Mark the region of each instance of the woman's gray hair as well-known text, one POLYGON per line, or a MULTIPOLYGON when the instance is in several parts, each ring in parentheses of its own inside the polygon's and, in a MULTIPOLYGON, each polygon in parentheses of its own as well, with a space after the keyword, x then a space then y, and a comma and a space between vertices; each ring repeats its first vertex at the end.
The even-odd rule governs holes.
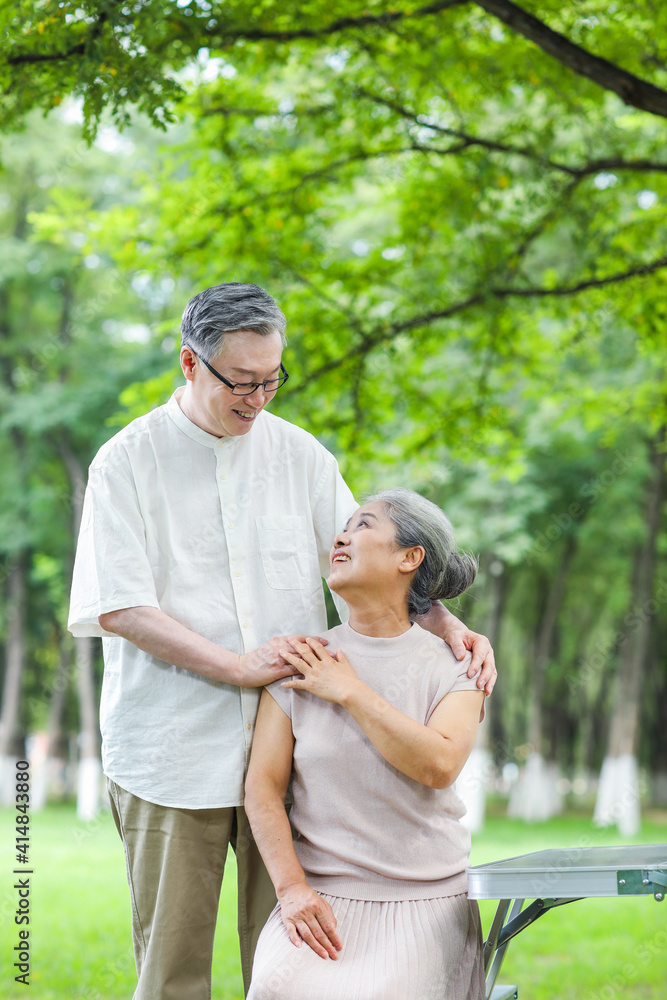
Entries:
POLYGON ((284 346, 286 342, 285 332, 286 318, 273 298, 263 289, 257 285, 237 282, 228 282, 209 287, 196 295, 186 304, 181 323, 181 346, 191 346, 199 356, 208 361, 217 356, 223 346, 225 333, 243 330, 250 330, 264 336, 279 332, 284 346))
POLYGON ((366 498, 364 502, 381 502, 388 517, 396 527, 395 543, 400 549, 420 545, 426 554, 415 574, 409 596, 409 612, 411 616, 426 614, 434 601, 457 597, 470 587, 477 575, 478 561, 474 556, 457 551, 452 524, 441 509, 421 495, 406 489, 396 488, 383 491, 366 498))

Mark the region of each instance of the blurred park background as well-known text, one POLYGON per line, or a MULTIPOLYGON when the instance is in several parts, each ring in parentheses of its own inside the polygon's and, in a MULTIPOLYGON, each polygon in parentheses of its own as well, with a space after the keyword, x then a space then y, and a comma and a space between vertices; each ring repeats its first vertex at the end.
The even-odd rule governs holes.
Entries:
MULTIPOLYGON (((288 316, 287 384, 272 410, 311 431, 335 454, 354 493, 395 485, 416 488, 447 510, 462 545, 481 554, 478 582, 451 610, 493 641, 501 676, 462 785, 470 822, 488 861, 527 848, 667 840, 667 538, 664 495, 667 375, 667 7, 648 0, 629 5, 599 0, 524 2, 349 3, 189 0, 18 2, 0 5, 0 492, 0 698, 0 800, 14 802, 14 762, 30 757, 35 834, 57 868, 60 844, 73 895, 105 859, 113 831, 103 803, 97 713, 102 664, 99 640, 73 638, 65 631, 70 573, 88 465, 99 446, 132 418, 165 401, 182 378, 178 364, 178 323, 185 302, 204 286, 230 280, 257 282, 272 293, 288 316), (69 867, 83 830, 89 868, 69 867)), ((663 997, 651 958, 619 996, 663 997)), ((531 982, 532 996, 603 996, 604 980, 558 994, 531 982)), ((123 881, 120 842, 114 845, 114 886, 123 881)), ((89 996, 129 995, 113 985, 89 996)))

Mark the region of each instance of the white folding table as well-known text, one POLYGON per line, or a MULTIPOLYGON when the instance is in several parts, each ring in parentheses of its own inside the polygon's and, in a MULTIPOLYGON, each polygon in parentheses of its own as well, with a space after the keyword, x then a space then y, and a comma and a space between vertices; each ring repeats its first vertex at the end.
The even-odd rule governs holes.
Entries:
POLYGON ((517 987, 496 987, 496 981, 510 940, 551 909, 583 898, 652 895, 661 902, 667 892, 667 844, 582 848, 549 849, 487 864, 468 868, 468 896, 473 899, 498 899, 498 906, 484 948, 484 960, 487 1000, 503 1000, 517 996, 517 987), (534 900, 525 907, 526 900, 534 900))

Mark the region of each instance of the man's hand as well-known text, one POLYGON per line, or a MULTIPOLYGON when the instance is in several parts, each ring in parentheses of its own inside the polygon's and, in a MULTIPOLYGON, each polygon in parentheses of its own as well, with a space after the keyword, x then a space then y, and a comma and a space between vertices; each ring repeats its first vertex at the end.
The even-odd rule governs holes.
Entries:
MULTIPOLYGON (((303 642, 306 638, 305 634, 286 636, 276 636, 254 650, 243 654, 239 654, 239 676, 238 685, 244 687, 261 687, 278 679, 300 672, 283 657, 280 651, 288 648, 295 649, 294 643, 303 642)), ((320 644, 327 644, 328 640, 319 637, 320 644)))
POLYGON ((450 628, 443 637, 450 646, 457 659, 462 660, 468 651, 472 651, 472 660, 468 670, 468 677, 473 678, 481 670, 477 679, 477 687, 484 690, 487 695, 491 694, 497 679, 494 652, 489 640, 484 636, 469 629, 453 616, 456 625, 450 628))
POLYGON ((468 675, 471 679, 479 672, 477 687, 489 696, 495 685, 497 674, 493 649, 488 639, 484 636, 469 629, 439 602, 434 602, 431 610, 425 615, 417 617, 418 624, 422 627, 444 639, 450 646, 456 658, 462 660, 468 651, 472 651, 472 660, 468 670, 468 675))
POLYGON ((342 942, 336 930, 336 919, 329 903, 320 896, 306 882, 293 884, 277 894, 281 909, 281 916, 291 941, 298 948, 303 940, 319 957, 336 960, 338 951, 342 950, 342 942))

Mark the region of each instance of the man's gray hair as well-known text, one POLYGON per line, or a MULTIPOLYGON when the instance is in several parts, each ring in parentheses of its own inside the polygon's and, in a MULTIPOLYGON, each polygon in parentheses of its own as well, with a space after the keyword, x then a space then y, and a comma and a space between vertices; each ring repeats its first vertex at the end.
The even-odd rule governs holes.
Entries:
POLYGON ((286 318, 275 301, 264 289, 254 284, 235 282, 228 282, 209 287, 196 295, 186 304, 181 323, 181 346, 189 346, 207 362, 218 355, 223 346, 226 333, 244 330, 249 330, 264 336, 279 332, 284 346, 286 342, 285 332, 286 318))
POLYGON ((395 545, 400 548, 422 546, 426 555, 415 573, 409 597, 409 611, 411 616, 428 613, 434 601, 457 597, 470 587, 477 575, 478 561, 475 557, 458 551, 456 546, 451 522, 439 507, 421 495, 406 489, 397 488, 382 491, 365 499, 365 503, 378 501, 382 503, 386 514, 396 527, 395 545))

